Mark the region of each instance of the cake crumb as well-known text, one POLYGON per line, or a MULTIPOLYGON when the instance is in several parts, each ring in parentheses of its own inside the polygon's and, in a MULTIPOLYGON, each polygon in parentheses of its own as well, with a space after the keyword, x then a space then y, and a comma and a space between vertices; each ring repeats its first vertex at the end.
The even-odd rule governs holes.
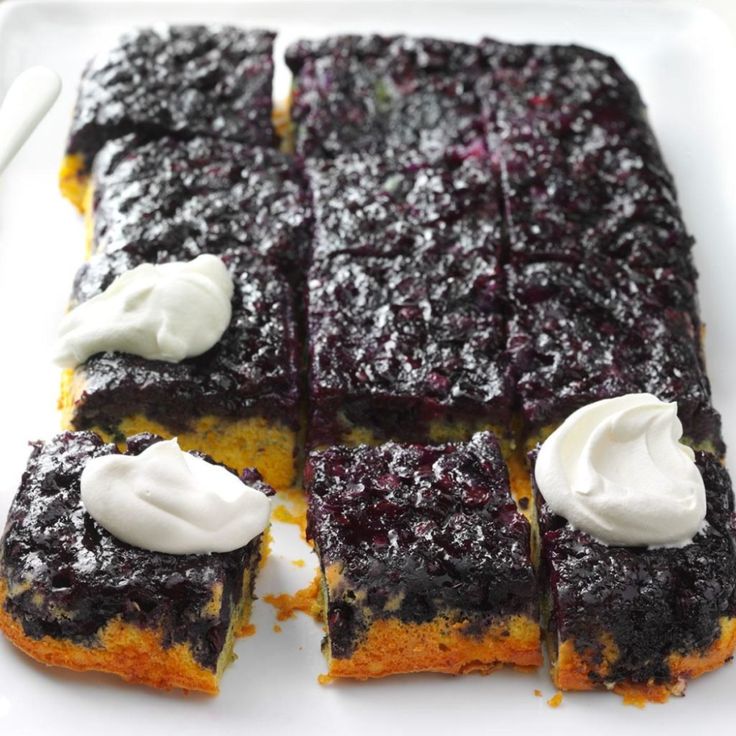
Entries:
POLYGON ((534 695, 537 697, 542 697, 542 693, 541 690, 537 689, 534 690, 534 695))
POLYGON ((265 566, 271 553, 273 540, 270 527, 267 527, 262 536, 261 551, 261 555, 257 569, 262 570, 265 566))
POLYGON ((671 693, 666 686, 652 684, 641 685, 633 685, 619 684, 612 688, 618 695, 622 696, 624 705, 631 706, 641 709, 645 708, 648 703, 666 703, 671 693))
POLYGON ((319 571, 310 584, 293 594, 267 595, 263 596, 263 600, 277 609, 277 621, 283 621, 291 618, 298 612, 305 613, 321 623, 322 617, 322 609, 319 597, 321 578, 319 571))
POLYGON ((321 685, 325 685, 329 684, 335 680, 331 675, 327 674, 320 674, 317 678, 318 683, 321 685))
POLYGON ((628 706, 632 706, 640 709, 644 709, 647 704, 647 698, 640 693, 628 692, 623 694, 623 704, 628 706))
POLYGON ((305 566, 305 561, 302 559, 297 559, 291 561, 293 565, 297 567, 302 568, 305 566))
POLYGON ((562 692, 558 691, 548 700, 547 699, 547 704, 552 708, 558 708, 562 704, 563 700, 563 696, 562 692))
POLYGON ((280 504, 274 508, 272 516, 274 520, 295 525, 299 527, 302 538, 306 540, 306 498, 302 491, 296 489, 280 490, 277 497, 287 501, 288 505, 280 504))
POLYGON ((238 632, 238 636, 243 637, 248 637, 253 636, 256 632, 256 626, 253 624, 247 624, 241 628, 238 632))
POLYGON ((273 630, 276 633, 281 633, 282 631, 282 627, 279 625, 274 623, 273 630))
POLYGON ((281 503, 280 505, 276 506, 273 512, 272 516, 274 520, 284 523, 295 524, 301 528, 305 522, 299 513, 294 513, 281 503))

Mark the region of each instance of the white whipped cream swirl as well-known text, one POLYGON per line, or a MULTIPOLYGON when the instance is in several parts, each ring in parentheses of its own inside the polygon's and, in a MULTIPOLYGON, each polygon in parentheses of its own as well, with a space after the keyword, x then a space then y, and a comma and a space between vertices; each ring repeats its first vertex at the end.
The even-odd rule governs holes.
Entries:
POLYGON ((677 415, 677 403, 667 403, 646 392, 594 402, 574 412, 542 445, 535 465, 535 479, 544 499, 553 511, 567 519, 574 528, 582 530, 606 545, 665 547, 681 547, 691 543, 694 535, 702 529, 706 513, 706 497, 703 479, 694 461, 694 451, 681 443, 682 427, 677 415))
POLYGON ((206 253, 191 261, 160 264, 142 264, 121 275, 103 292, 82 303, 64 316, 58 332, 55 362, 63 367, 74 368, 94 354, 107 351, 118 351, 134 354, 148 359, 175 362, 204 353, 217 343, 230 323, 233 280, 222 260, 206 253))
POLYGON ((181 450, 176 439, 155 443, 137 456, 114 454, 94 458, 86 464, 81 477, 81 499, 87 511, 97 522, 118 539, 143 549, 172 554, 197 554, 230 551, 244 546, 265 530, 270 518, 270 501, 264 493, 245 484, 235 475, 227 470, 181 450))

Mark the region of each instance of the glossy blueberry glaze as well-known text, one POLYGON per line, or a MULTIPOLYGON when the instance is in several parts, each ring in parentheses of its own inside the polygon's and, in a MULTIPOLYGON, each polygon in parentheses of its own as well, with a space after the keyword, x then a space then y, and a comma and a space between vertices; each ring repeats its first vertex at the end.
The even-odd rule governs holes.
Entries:
POLYGON ((489 124, 489 144, 501 173, 510 262, 515 264, 533 261, 611 259, 611 267, 621 263, 648 278, 659 268, 690 284, 691 310, 695 316, 694 284, 697 276, 690 255, 692 240, 684 225, 671 176, 663 160, 635 85, 612 58, 575 46, 514 46, 486 40, 482 45, 492 70, 479 86, 489 124))
POLYGON ((505 260, 510 310, 508 344, 520 410, 530 433, 560 422, 572 411, 588 402, 630 392, 649 391, 665 399, 678 401, 681 419, 690 438, 723 450, 719 417, 711 405, 710 387, 703 365, 696 287, 697 274, 691 258, 692 240, 683 223, 672 178, 663 160, 636 86, 612 58, 578 46, 514 45, 486 39, 479 45, 488 72, 477 84, 487 125, 489 151, 501 181, 506 245, 505 260))
POLYGON ((271 121, 274 32, 259 30, 246 31, 228 26, 175 25, 136 30, 124 35, 115 47, 98 55, 87 65, 81 80, 67 148, 67 154, 83 154, 88 166, 106 141, 132 133, 148 139, 170 134, 179 136, 210 135, 253 145, 272 146, 276 140, 271 121))
POLYGON ((305 165, 313 200, 315 228, 311 260, 319 261, 333 255, 376 256, 418 255, 431 250, 452 250, 458 254, 480 251, 496 261, 501 261, 503 236, 500 192, 496 176, 488 167, 487 161, 473 158, 429 164, 416 162, 411 154, 386 156, 350 152, 329 160, 310 159, 305 165))
MULTIPOLYGON (((623 263, 646 276, 660 268, 692 284, 689 290, 692 301, 690 308, 694 315, 697 310, 693 296, 696 273, 691 256, 692 239, 686 231, 672 185, 658 154, 634 151, 626 143, 606 135, 605 143, 599 140, 573 142, 523 136, 498 143, 496 151, 503 174, 506 221, 509 243, 509 260, 513 263, 547 260, 585 261, 590 258, 608 258, 612 265, 623 263)), ((592 138, 601 132, 591 132, 592 138)))
POLYGON ((428 441, 433 420, 445 424, 457 421, 510 426, 513 388, 505 352, 505 321, 499 306, 500 282, 493 277, 497 262, 481 251, 465 252, 459 249, 388 258, 339 255, 311 265, 308 282, 308 315, 310 414, 310 443, 325 444, 339 442, 352 425, 364 426, 378 436, 408 441, 428 441))
POLYGON ((483 127, 479 103, 474 87, 482 69, 479 49, 473 45, 435 39, 400 36, 359 36, 343 35, 316 41, 299 40, 287 49, 286 62, 294 74, 292 117, 296 125, 296 151, 305 156, 332 157, 349 151, 371 153, 390 151, 413 151, 418 159, 483 155, 483 127))
POLYGON ((721 453, 724 449, 720 429, 720 415, 712 408, 710 386, 702 363, 699 328, 688 310, 666 305, 670 296, 687 299, 687 291, 672 291, 677 281, 643 282, 632 279, 632 271, 608 269, 605 262, 596 269, 592 262, 582 263, 548 262, 507 269, 512 315, 509 322, 508 349, 522 415, 529 431, 533 433, 550 424, 557 424, 573 411, 590 402, 627 393, 650 392, 664 400, 677 401, 679 414, 687 436, 696 443, 709 442, 721 453))
MULTIPOLYGON (((544 133, 551 138, 561 138, 588 128, 596 127, 609 134, 623 134, 633 128, 642 129, 646 123, 645 108, 635 83, 613 58, 592 49, 574 45, 552 44, 512 44, 485 37, 478 45, 486 74, 478 81, 477 91, 481 99, 484 117, 490 121, 494 130, 501 133, 524 120, 528 130, 544 133)), ((654 141, 650 133, 648 139, 654 141)))
MULTIPOLYGON (((603 657, 602 635, 611 637, 620 654, 604 679, 609 682, 625 681, 665 683, 672 680, 667 658, 671 653, 688 654, 704 653, 720 634, 719 618, 736 616, 736 520, 731 480, 726 470, 716 457, 699 451, 695 460, 704 480, 707 497, 707 525, 687 547, 655 549, 605 546, 572 526, 549 509, 535 484, 545 585, 551 606, 550 631, 561 641, 572 639, 578 652, 599 665, 603 657)), ((530 455, 533 476, 535 452, 530 455)), ((600 685, 600 676, 592 675, 593 681, 600 685)))
MULTIPOLYGON (((5 604, 9 614, 21 622, 26 636, 36 639, 46 636, 70 640, 82 646, 95 647, 99 630, 115 619, 147 629, 161 630, 164 647, 187 642, 197 662, 214 671, 226 638, 233 610, 241 599, 243 575, 248 570, 255 572, 260 558, 260 536, 242 548, 226 553, 194 555, 171 555, 135 548, 112 536, 86 513, 80 498, 80 476, 89 459, 119 452, 114 445, 106 444, 92 432, 64 432, 45 442, 35 442, 0 543, 0 572, 10 591, 5 604), (218 614, 207 614, 204 610, 218 586, 222 586, 222 606, 218 614)), ((137 455, 161 438, 144 434, 130 437, 126 454, 137 455)), ((269 495, 273 492, 252 469, 243 474, 243 481, 269 495)))
MULTIPOLYGON (((232 274, 235 287, 230 325, 216 345, 204 354, 175 363, 149 360, 128 353, 106 352, 92 356, 76 371, 84 380, 84 390, 76 406, 73 421, 76 429, 98 426, 115 434, 120 419, 140 412, 173 432, 184 431, 202 415, 213 415, 235 420, 256 415, 296 428, 298 424, 299 382, 299 349, 292 289, 285 277, 255 253, 241 249, 223 253, 221 257, 232 274)), ((149 260, 132 252, 119 250, 109 254, 97 254, 77 272, 72 298, 73 305, 102 292, 119 274, 149 260)), ((165 262, 189 257, 179 251, 162 251, 155 252, 156 262, 165 262)))
POLYGON ((295 160, 273 149, 248 146, 220 139, 200 137, 185 141, 167 137, 143 144, 133 135, 107 143, 96 158, 92 173, 94 191, 93 212, 93 249, 105 252, 122 250, 152 261, 159 260, 161 251, 192 258, 200 253, 220 253, 236 247, 260 253, 294 282, 303 276, 311 230, 311 205, 301 171, 295 160))
POLYGON ((305 469, 305 486, 309 494, 307 536, 315 542, 323 569, 335 564, 341 569, 341 581, 329 594, 327 618, 333 657, 349 657, 372 619, 394 617, 406 622, 424 623, 442 615, 467 623, 467 634, 481 634, 487 625, 516 613, 537 618, 537 588, 529 550, 529 523, 517 510, 510 493, 507 470, 494 435, 484 431, 467 442, 432 446, 388 444, 377 447, 333 447, 309 455, 305 469))
POLYGON ((307 289, 311 411, 309 439, 314 444, 339 443, 352 426, 360 425, 379 437, 418 442, 430 440, 430 423, 469 422, 469 426, 508 425, 511 416, 512 388, 504 352, 505 329, 500 200, 495 180, 483 161, 471 160, 417 164, 410 156, 387 157, 348 153, 330 161, 309 160, 306 166, 314 201, 315 231, 307 289))
MULTIPOLYGON (((316 157, 306 163, 315 206, 314 260, 308 292, 313 436, 320 442, 340 441, 340 426, 367 425, 380 437, 419 441, 428 420, 444 418, 432 402, 407 404, 380 399, 392 391, 436 398, 437 389, 427 390, 422 368, 449 378, 447 369, 422 360, 403 360, 406 350, 421 343, 414 325, 403 330, 382 317, 390 294, 405 297, 399 269, 408 275, 407 297, 413 298, 418 280, 429 295, 443 277, 462 282, 463 275, 447 272, 435 252, 485 252, 487 277, 493 284, 494 335, 505 334, 505 349, 487 341, 478 367, 494 378, 511 364, 511 383, 495 383, 509 405, 520 409, 528 432, 556 423, 584 403, 624 392, 647 391, 680 403, 681 417, 691 438, 723 451, 718 413, 713 410, 702 358, 692 241, 683 223, 672 178, 662 158, 636 87, 613 58, 576 46, 512 45, 487 39, 471 52, 466 45, 393 37, 350 37, 295 43, 288 55, 297 75, 295 113, 303 153, 316 157), (472 97, 463 84, 471 78, 488 150, 476 158, 426 156, 420 142, 394 144, 380 121, 391 119, 367 92, 399 47, 416 51, 411 97, 428 80, 436 81, 440 66, 464 65, 457 88, 472 97), (412 437, 401 433, 401 417, 420 429, 412 437), (420 53, 426 45, 456 62, 420 53), (374 255, 393 260, 377 266, 374 255), (495 372, 486 371, 489 357, 495 372)), ((458 356, 476 329, 468 322, 453 352, 458 356)), ((441 400, 451 410, 454 385, 451 379, 441 400)), ((426 328, 431 341, 436 319, 433 311, 426 328)))

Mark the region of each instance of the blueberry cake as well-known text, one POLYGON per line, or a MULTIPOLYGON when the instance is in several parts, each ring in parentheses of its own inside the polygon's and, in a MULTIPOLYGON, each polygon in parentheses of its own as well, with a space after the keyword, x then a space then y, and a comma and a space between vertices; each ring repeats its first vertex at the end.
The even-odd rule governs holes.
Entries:
POLYGON ((142 144, 134 135, 108 142, 100 151, 92 168, 90 184, 91 204, 87 214, 90 238, 89 251, 111 253, 122 249, 151 262, 161 259, 161 253, 171 253, 180 258, 192 258, 201 253, 220 253, 236 247, 257 252, 294 282, 303 277, 311 229, 311 208, 303 176, 294 159, 269 148, 255 147, 214 138, 198 137, 184 141, 169 136, 142 144))
POLYGON ((654 148, 639 149, 628 142, 615 142, 610 136, 597 140, 601 130, 591 130, 590 137, 581 141, 559 140, 522 134, 511 136, 496 144, 495 153, 500 163, 503 185, 505 221, 508 229, 509 261, 515 263, 558 260, 584 262, 589 258, 606 258, 614 265, 626 264, 640 271, 645 278, 658 268, 692 282, 697 278, 691 257, 692 240, 684 226, 673 185, 658 153, 654 148))
POLYGON ((485 161, 473 158, 429 163, 415 161, 411 155, 371 155, 364 153, 347 153, 330 160, 310 159, 305 166, 313 201, 315 226, 310 259, 317 262, 336 255, 365 256, 420 256, 428 251, 453 252, 460 258, 463 254, 482 253, 494 263, 501 263, 503 238, 500 193, 496 177, 485 161))
POLYGON ((83 73, 60 177, 62 192, 81 209, 90 166, 104 142, 132 133, 148 139, 172 134, 184 138, 200 135, 208 135, 256 146, 273 146, 276 140, 271 121, 274 33, 262 30, 246 30, 225 26, 178 25, 135 30, 123 36, 115 47, 97 56, 88 64, 83 73))
POLYGON ((603 134, 620 134, 634 127, 646 125, 646 111, 637 87, 613 58, 594 50, 576 45, 546 44, 512 44, 485 37, 479 45, 485 74, 480 78, 476 87, 481 101, 484 118, 491 123, 490 129, 500 131, 525 119, 528 129, 544 132, 551 138, 559 138, 574 133, 582 127, 598 126, 603 134))
POLYGON ((363 679, 415 671, 432 671, 456 674, 476 670, 487 672, 499 665, 538 666, 541 660, 537 589, 529 545, 529 524, 515 507, 498 441, 486 431, 465 442, 432 446, 388 443, 379 446, 333 447, 310 454, 305 469, 305 485, 309 494, 307 535, 314 543, 322 571, 327 634, 324 646, 331 676, 363 679))
POLYGON ((315 209, 315 229, 307 287, 310 410, 309 441, 314 445, 374 443, 390 439, 413 442, 467 438, 477 429, 492 427, 509 442, 513 387, 504 354, 505 323, 501 271, 501 218, 494 180, 479 161, 467 160, 450 163, 416 164, 409 158, 347 154, 330 161, 308 161, 307 172, 315 209))
MULTIPOLYGON (((80 670, 99 670, 119 675, 125 679, 161 688, 179 688, 217 693, 220 675, 233 657, 233 641, 248 623, 255 579, 262 551, 263 534, 245 546, 228 553, 177 555, 153 552, 126 544, 110 534, 87 513, 80 499, 80 476, 88 460, 120 452, 91 432, 65 432, 46 442, 35 442, 0 543, 0 628, 15 645, 40 662, 80 670)), ((144 434, 129 438, 125 454, 138 455, 160 438, 144 434)), ((245 472, 242 480, 268 495, 273 492, 254 470, 245 472)))
MULTIPOLYGON (((615 84, 618 66, 611 60, 598 71, 595 65, 571 78, 565 67, 550 76, 550 66, 532 67, 535 73, 523 74, 517 94, 521 99, 503 97, 490 129, 489 142, 501 175, 508 242, 508 261, 513 264, 559 260, 585 263, 589 259, 610 261, 609 269, 626 265, 639 280, 677 279, 677 297, 690 299, 693 316, 697 311, 694 296, 696 274, 691 257, 692 240, 683 223, 672 179, 663 161, 651 129, 643 117, 641 103, 634 87, 623 95, 615 84), (586 96, 584 85, 576 86, 571 81, 579 77, 585 82, 600 81, 600 74, 612 88, 592 86, 593 101, 586 96), (537 100, 544 90, 544 102, 537 100)), ((569 53, 569 47, 551 47, 569 53)))
POLYGON ((391 258, 338 256, 312 264, 309 274, 308 315, 310 420, 309 441, 313 446, 340 443, 381 442, 384 438, 420 442, 469 436, 474 429, 495 427, 507 442, 511 441, 512 383, 504 351, 504 319, 498 308, 494 271, 498 264, 482 250, 470 253, 449 251, 391 258))
POLYGON ((531 263, 519 268, 508 268, 510 298, 514 308, 509 323, 508 348, 527 440, 532 446, 573 411, 590 402, 629 393, 650 392, 664 400, 676 401, 688 442, 723 454, 719 414, 712 408, 709 382, 703 367, 698 326, 687 308, 687 291, 677 294, 669 283, 639 282, 627 271, 613 271, 609 264, 552 262, 531 263), (678 309, 675 299, 685 300, 678 309))
MULTIPOLYGON (((295 480, 301 389, 306 373, 308 529, 322 569, 330 675, 360 679, 423 670, 453 673, 541 663, 538 601, 546 612, 555 683, 562 689, 610 688, 655 701, 683 690, 683 682, 727 661, 736 647, 736 525, 730 479, 719 461, 725 450, 705 368, 692 248, 675 189, 636 86, 613 58, 578 46, 510 44, 484 38, 478 45, 424 38, 343 35, 291 44, 285 58, 293 73, 290 121, 280 123, 296 157, 276 151, 271 105, 273 33, 224 27, 178 26, 132 33, 84 72, 61 178, 63 192, 86 212, 90 259, 77 275, 71 306, 98 294, 117 276, 143 263, 166 263, 207 253, 221 256, 235 279, 232 322, 218 344, 200 356, 169 364, 120 353, 99 353, 65 376, 61 403, 66 426, 80 431, 37 446, 28 473, 55 473, 84 454, 125 451, 125 437, 142 431, 178 437, 183 448, 202 451, 238 470, 255 466, 269 484, 284 488, 295 480), (707 524, 687 548, 605 547, 552 513, 529 477, 525 454, 577 408, 598 400, 640 391, 677 403, 686 441, 695 447, 708 498, 707 524), (540 549, 542 596, 536 584, 540 549)), ((202 626, 168 625, 172 609, 192 623, 189 604, 208 617, 213 594, 199 578, 176 583, 163 610, 140 594, 108 606, 90 581, 79 598, 97 615, 82 636, 63 604, 30 595, 29 583, 6 575, 2 622, 15 641, 50 641, 54 658, 79 657, 73 644, 57 649, 54 637, 82 637, 86 648, 111 626, 137 624, 162 652, 180 646, 200 669, 190 677, 211 692, 229 645, 225 620, 206 657, 199 651, 202 626), (33 623, 32 608, 64 613, 53 632, 33 623)), ((51 576, 47 596, 78 593, 75 560, 43 537, 49 573, 31 549, 27 570, 51 576)), ((56 477, 36 495, 59 517, 54 494, 67 490, 56 477)), ((112 543, 85 521, 81 545, 112 543)), ((224 572, 215 567, 206 579, 229 591, 224 572)), ((26 522, 12 513, 7 540, 26 522)), ((18 551, 5 542, 2 571, 18 551)), ((151 439, 135 437, 126 451, 136 452, 151 439)), ((156 657, 141 678, 157 678, 156 657)), ((96 665, 107 669, 107 639, 96 665)))
POLYGON ((614 689, 636 702, 666 699, 669 694, 681 694, 688 680, 721 666, 732 657, 736 646, 736 524, 732 486, 727 471, 714 455, 697 451, 695 460, 705 484, 707 503, 706 525, 688 546, 677 548, 616 547, 602 544, 551 511, 536 488, 545 600, 549 621, 547 627, 553 678, 557 687, 567 690, 614 689))
POLYGON ((294 75, 291 115, 295 130, 295 149, 298 154, 309 157, 332 157, 347 152, 382 153, 389 151, 411 151, 417 158, 433 160, 447 156, 461 157, 483 155, 484 147, 480 103, 474 87, 482 73, 482 57, 475 45, 434 39, 399 36, 359 36, 345 35, 314 41, 300 40, 287 48, 286 61, 294 75))
MULTIPOLYGON (((65 428, 94 430, 111 442, 139 432, 151 432, 167 437, 178 436, 182 449, 197 449, 238 470, 255 466, 272 486, 287 487, 294 481, 299 427, 299 350, 292 288, 284 275, 255 252, 239 249, 221 254, 235 284, 230 325, 216 345, 203 354, 177 363, 149 360, 129 353, 109 352, 95 354, 75 369, 64 373, 61 401, 62 417, 65 428)), ((133 251, 121 250, 96 255, 82 266, 76 277, 72 298, 72 307, 102 292, 119 275, 146 261, 133 251)), ((157 261, 165 262, 179 259, 174 251, 157 251, 157 261)))
POLYGON ((689 442, 722 454, 719 416, 713 408, 703 359, 696 290, 696 274, 691 255, 692 240, 683 223, 672 178, 662 158, 635 85, 612 58, 578 46, 509 45, 486 39, 481 45, 489 73, 477 84, 488 126, 488 147, 501 181, 506 242, 505 266, 510 307, 508 345, 524 432, 531 447, 574 410, 591 401, 632 392, 650 392, 677 403, 689 442))
POLYGON ((664 162, 636 86, 611 57, 578 46, 514 45, 487 39, 480 44, 490 72, 477 85, 488 126, 488 144, 501 179, 509 261, 513 265, 542 261, 610 261, 608 268, 628 267, 636 280, 678 279, 674 293, 681 299, 690 299, 694 317, 697 310, 694 298, 696 274, 691 257, 692 240, 683 223, 672 178, 664 162))

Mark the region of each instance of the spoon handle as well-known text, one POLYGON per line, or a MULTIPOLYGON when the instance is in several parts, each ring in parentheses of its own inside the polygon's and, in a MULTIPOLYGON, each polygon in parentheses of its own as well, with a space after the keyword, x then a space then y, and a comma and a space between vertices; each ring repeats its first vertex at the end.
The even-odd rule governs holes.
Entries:
POLYGON ((43 66, 34 66, 24 71, 14 80, 0 106, 0 175, 54 103, 61 89, 61 80, 55 72, 43 66))

